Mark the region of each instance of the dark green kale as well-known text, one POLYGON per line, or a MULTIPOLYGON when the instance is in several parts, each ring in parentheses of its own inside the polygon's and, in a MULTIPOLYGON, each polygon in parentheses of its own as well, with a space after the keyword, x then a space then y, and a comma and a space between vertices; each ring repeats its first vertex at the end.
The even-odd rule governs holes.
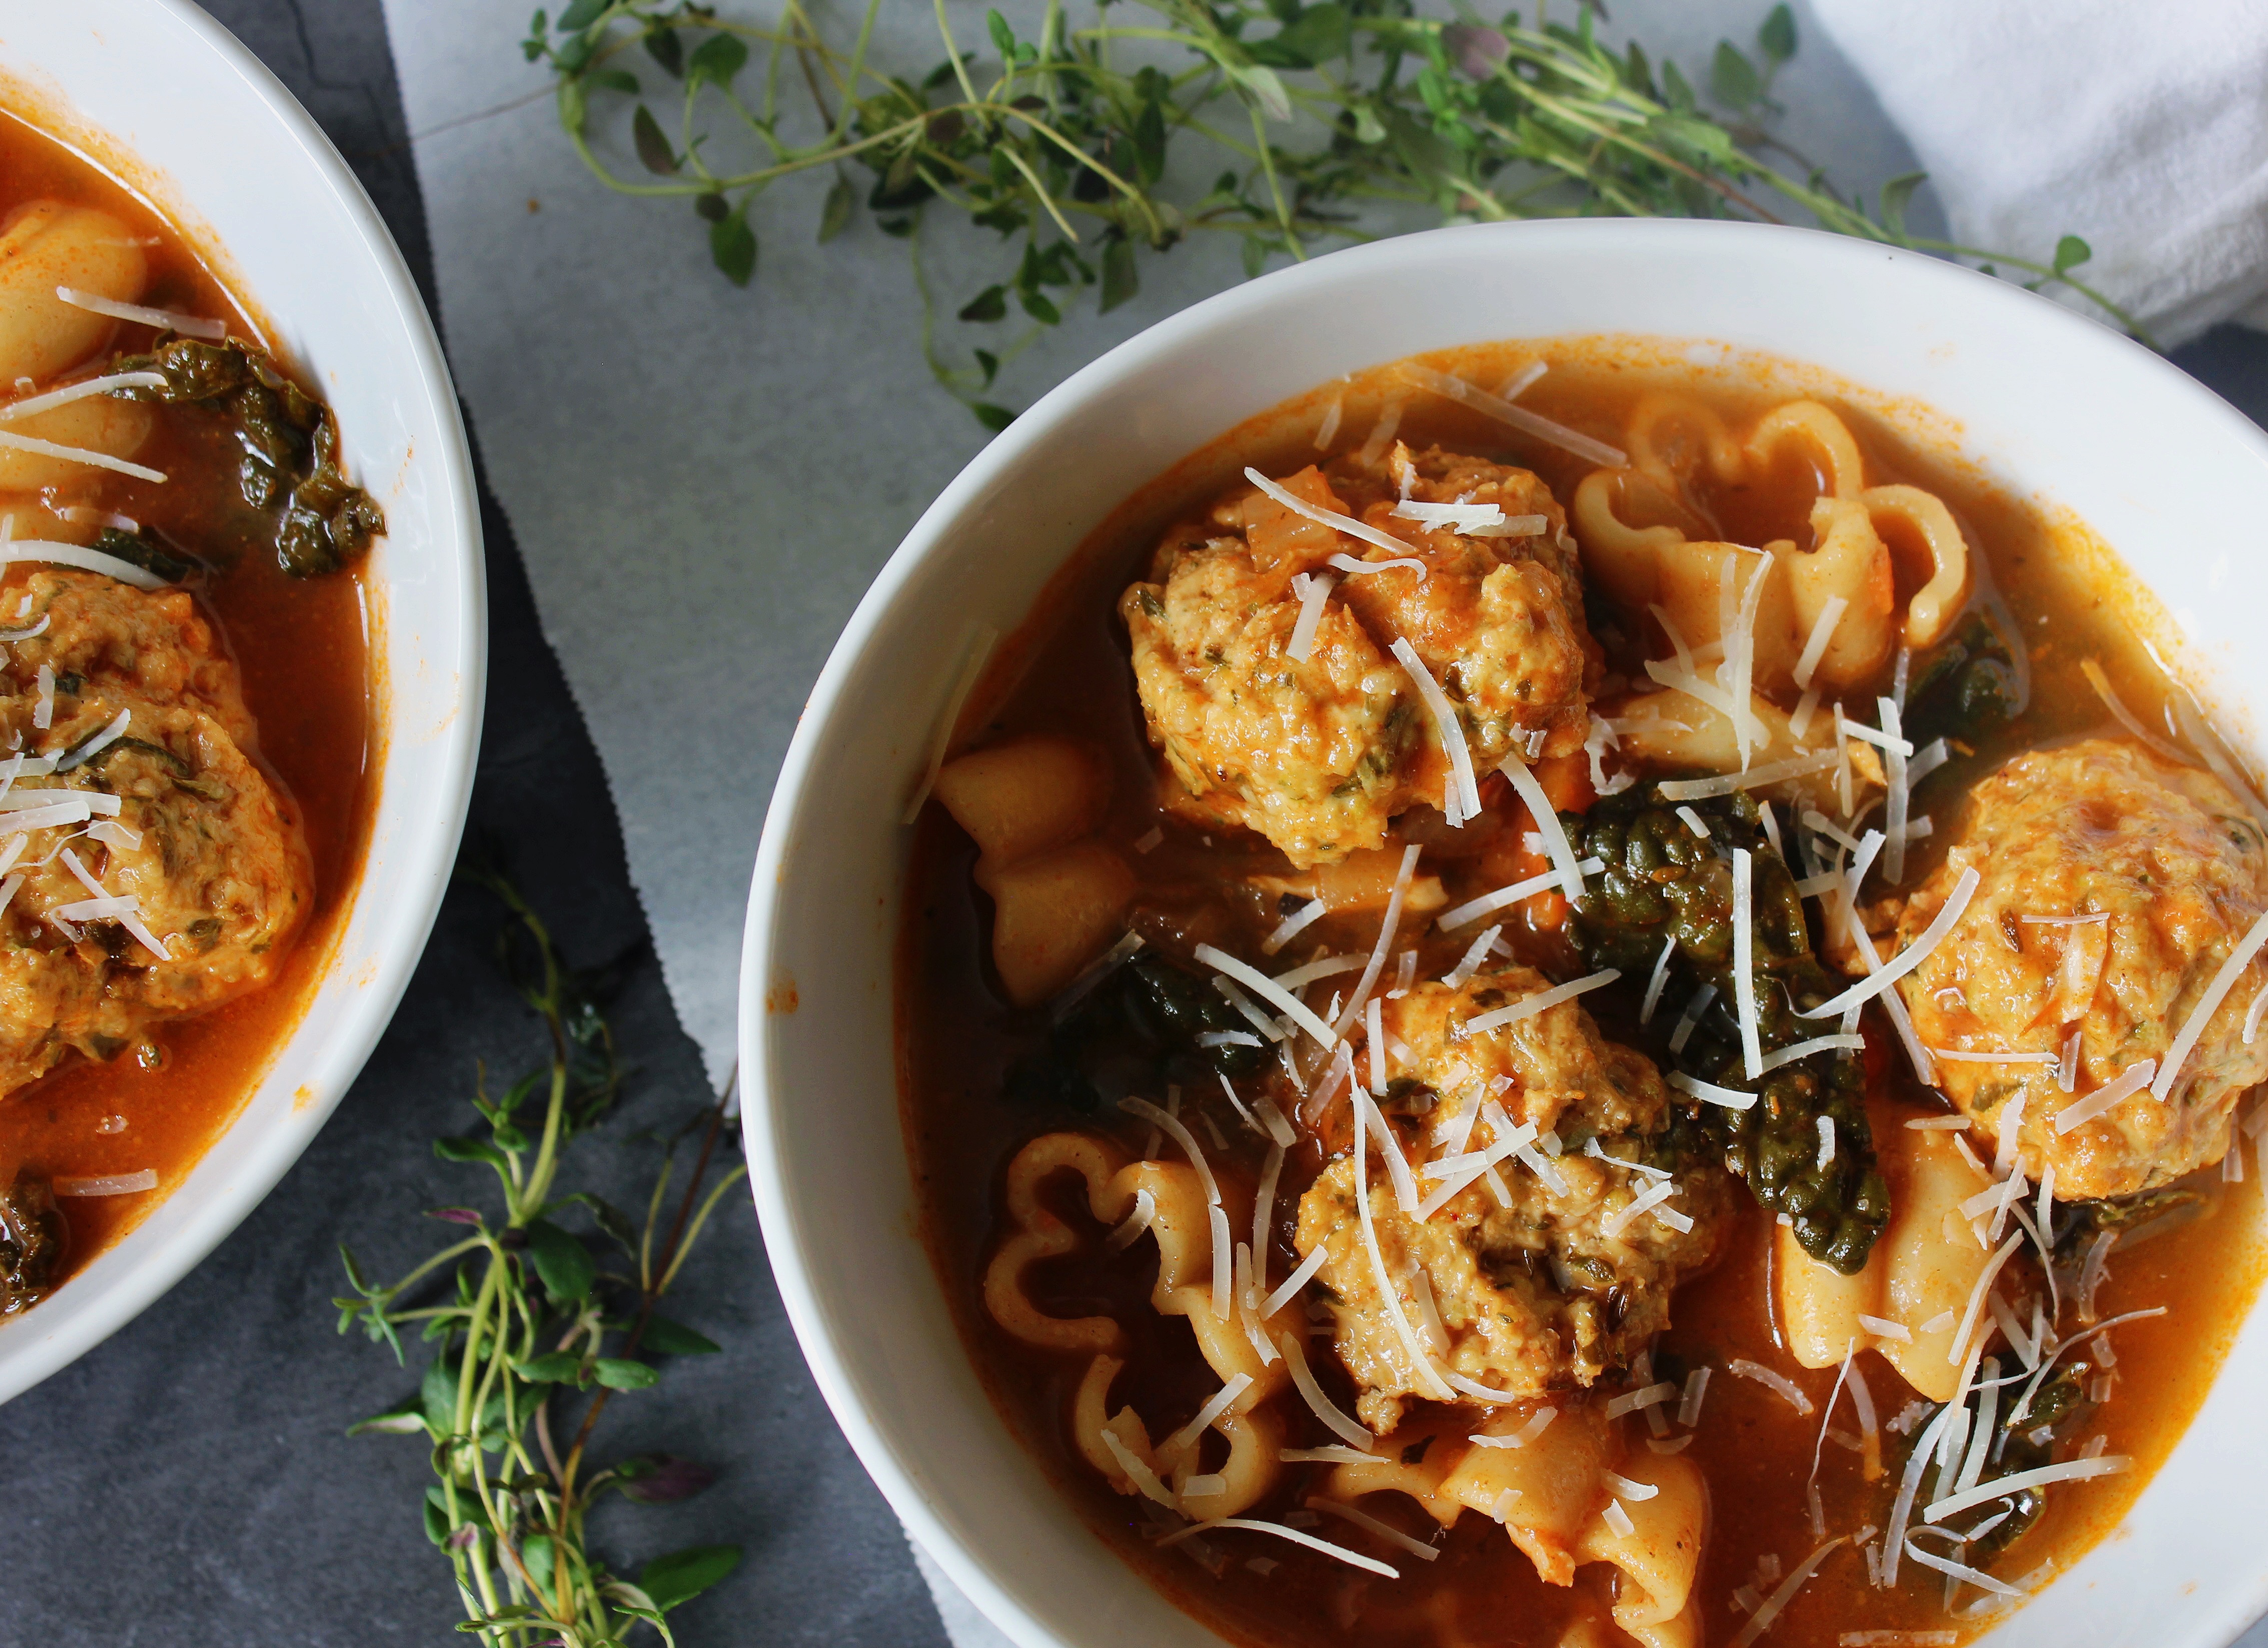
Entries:
POLYGON ((210 406, 232 418, 240 449, 238 484, 247 506, 279 516, 275 550, 284 571, 300 578, 337 571, 357 558, 385 528, 382 513, 366 492, 350 483, 340 466, 338 425, 328 407, 304 393, 266 352, 236 339, 217 344, 176 336, 147 355, 120 357, 114 370, 157 373, 166 381, 163 387, 120 391, 129 397, 167 404, 210 406))
POLYGON ((0 1193, 0 1319, 17 1313, 37 1303, 52 1286, 69 1248, 69 1228, 45 1179, 25 1171, 0 1193))
POLYGON ((1876 1164, 1866 1113, 1863 1060, 1830 1052, 1806 1056, 1752 1082, 1745 1078, 1734 1004, 1732 848, 1742 846, 1752 854, 1753 973, 1760 1043, 1765 1053, 1832 1031, 1832 1024, 1798 1016, 1837 994, 1845 985, 1815 955, 1804 906, 1788 869, 1765 840, 1756 801, 1743 793, 1687 804, 1709 826, 1709 839, 1698 838, 1653 784, 1599 801, 1587 817, 1562 817, 1580 854, 1605 863, 1574 912, 1569 933, 1588 968, 1618 967, 1630 980, 1649 979, 1668 939, 1677 941, 1660 1009, 1653 1022, 1658 1053, 1698 1081, 1760 1095, 1757 1105, 1742 1112, 1688 1099, 1683 1116, 1769 1211, 1787 1216, 1805 1252, 1849 1275, 1859 1269, 1889 1216, 1889 1191, 1876 1164), (1705 985, 1717 992, 1680 1052, 1669 1055, 1666 1041, 1683 1006, 1705 985), (1831 1162, 1821 1165, 1818 1117, 1833 1117, 1837 1146, 1831 1162))
MULTIPOLYGON (((2085 1359, 2074 1359, 2059 1366, 2025 1403, 2018 1393, 2004 1393, 1992 1469, 1993 1476, 2013 1475, 2051 1464, 2062 1444, 2073 1441, 2095 1410, 2085 1390, 2096 1368, 2085 1359)), ((2046 1490, 2035 1488, 2023 1489, 1977 1512, 1977 1523, 1985 1530, 1970 1542, 1965 1561, 1989 1572, 1995 1560, 2038 1524, 2046 1506, 2046 1490), (2003 1507, 2008 1514, 1993 1520, 2003 1507)), ((1970 1398, 1971 1426, 1982 1422, 1983 1392, 1970 1398)))
POLYGON ((106 528, 96 538, 92 547, 171 582, 178 582, 195 570, 194 564, 142 535, 106 528))
POLYGON ((2010 648, 1989 615, 1983 610, 1972 611, 1955 634, 1916 661, 1902 721, 1904 734, 1918 747, 1940 736, 1973 744, 1982 736, 2008 723, 2018 711, 2019 676, 2010 648))
POLYGON ((1248 1023, 1202 978, 1152 950, 1144 950, 1109 973, 1050 1027, 1043 1045, 1011 1064, 1004 1086, 1012 1101, 1035 1108, 1092 1112, 1117 1093, 1153 1090, 1166 1082, 1212 1083, 1217 1075, 1233 1079, 1255 1073, 1263 1061, 1266 1050, 1231 1041, 1205 1045, 1200 1038, 1251 1031, 1248 1023))
POLYGON ((2123 1239, 2164 1221, 2184 1220, 2202 1210, 2204 1197, 2194 1190, 2163 1187, 2124 1197, 2075 1203, 2059 1208, 2055 1251, 2060 1263, 2080 1265, 2099 1233, 2113 1232, 2121 1238, 2121 1247, 2132 1245, 2123 1239))

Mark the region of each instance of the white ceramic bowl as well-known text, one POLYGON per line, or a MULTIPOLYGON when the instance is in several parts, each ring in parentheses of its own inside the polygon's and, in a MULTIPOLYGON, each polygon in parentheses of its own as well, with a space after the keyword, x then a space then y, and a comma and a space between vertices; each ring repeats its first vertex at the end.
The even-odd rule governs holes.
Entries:
MULTIPOLYGON (((755 876, 740 982, 746 1135, 767 1243, 792 1322, 834 1413, 893 1505, 963 1591, 1026 1648, 1167 1648, 1215 1638, 1149 1587, 1082 1524, 1003 1425, 970 1364, 917 1230, 894 1060, 893 959, 907 843, 898 820, 972 623, 1012 631, 1073 547, 1133 490, 1241 420, 1349 370, 1484 339, 1624 332, 1771 351, 1955 419, 1962 448, 2014 492, 2066 506, 2093 526, 2160 595, 2183 638, 2186 670, 2240 729, 2268 699, 2268 655, 2257 643, 2268 575, 2250 536, 2268 516, 2268 438, 2166 362, 2093 322, 2002 283, 1917 255, 1812 233, 1728 225, 1599 220, 1454 229, 1373 244, 1265 277, 1164 321, 1073 376, 997 438, 923 516, 858 609, 807 703, 773 799, 755 876)), ((2268 1477, 2268 1313, 2255 1309, 2202 1415, 2121 1529, 1991 1637, 1997 1648, 2220 1648, 2268 1606, 2257 1484, 2268 1477)))
POLYGON ((0 7, 0 74, 34 100, 40 123, 106 158, 217 260, 225 280, 282 330, 278 343, 309 372, 337 412, 349 469, 383 507, 389 529, 366 563, 378 693, 377 805, 364 868, 338 947, 304 1015, 239 1117, 187 1178, 142 1223, 34 1310, 0 1326, 0 1401, 16 1394, 100 1341, 168 1288, 229 1233, 296 1160, 354 1080, 407 987, 445 891, 467 811, 481 721, 486 635, 482 543, 470 460, 453 389, 431 322, 389 233, 340 156, 281 84, 224 29, 184 0, 75 0, 0 7))

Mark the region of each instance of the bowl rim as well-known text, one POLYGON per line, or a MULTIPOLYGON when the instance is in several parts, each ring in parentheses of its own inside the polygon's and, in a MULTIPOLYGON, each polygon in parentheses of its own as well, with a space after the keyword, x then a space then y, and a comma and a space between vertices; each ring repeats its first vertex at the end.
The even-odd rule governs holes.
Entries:
MULTIPOLYGON (((2268 432, 2157 351, 2072 307, 1965 266, 1919 252, 1799 225, 1673 218, 1587 218, 1462 225, 1388 237, 1276 270, 1196 302, 1126 339, 1065 378, 986 445, 926 507, 877 573, 836 641, 804 705, 769 802, 754 870, 741 955, 738 1045, 744 1147, 770 1263, 791 1324, 823 1397, 857 1455, 922 1554, 931 1557, 985 1617, 1023 1648, 1064 1648, 1064 1644, 933 1508, 917 1473, 881 1430, 830 1329, 831 1308, 805 1262, 795 1199, 777 1142, 771 1077, 773 1015, 767 1002, 788 844, 808 807, 827 745, 842 733, 836 721, 845 686, 919 567, 938 552, 961 521, 1058 422, 1189 338, 1369 263, 1424 262, 1454 236, 1462 246, 1478 235, 1628 240, 1633 252, 1706 236, 1755 241, 1769 237, 1809 257, 1889 261, 1912 280, 1959 289, 1963 302, 2002 305, 2009 316, 2061 331, 2078 347, 2132 351, 2131 359, 2268 468, 2268 432)), ((2218 1640, 2231 1641, 2268 1609, 2268 1566, 2242 1581, 2231 1578, 2218 1640)), ((1130 1567, 1130 1581, 1149 1582, 1130 1567)), ((1192 440, 1190 452, 1214 436, 1192 440)))
MULTIPOLYGON (((424 455, 446 503, 436 506, 436 574, 461 617, 456 655, 431 661, 457 672, 455 712, 433 736, 419 740, 419 758, 434 767, 438 807, 388 844, 387 900, 371 944, 372 972, 357 988, 341 1031, 311 1050, 303 1081, 315 1096, 250 1136, 229 1173, 158 1245, 106 1269, 146 1227, 146 1220, 112 1244, 19 1324, 44 1327, 42 1313, 67 1297, 72 1308, 53 1327, 0 1350, 0 1403, 63 1369, 133 1319, 210 1253, 266 1198, 335 1111, 389 1024, 422 956, 447 889, 471 802, 486 693, 487 602, 483 542, 474 466, 459 401, 437 331, 396 241, 342 156, 289 89, 248 48, 192 0, 141 0, 169 24, 194 36, 283 129, 356 233, 350 253, 373 266, 409 339, 406 374, 430 401, 442 449, 424 455)), ((401 729, 382 675, 376 726, 384 738, 374 776, 381 785, 401 729)), ((242 1112, 210 1143, 159 1207, 190 1191, 196 1175, 247 1123, 242 1112)), ((352 884, 348 920, 372 885, 367 858, 352 884)), ((195 203, 158 196, 158 208, 175 217, 195 203)), ((342 964, 335 955, 311 988, 310 1003, 342 964)), ((301 1033, 297 1024, 276 1050, 277 1056, 301 1033)), ((379 632, 390 616, 390 602, 379 602, 379 632)), ((239 295, 257 307, 255 288, 239 295)), ((383 806, 382 787, 369 804, 383 806)))

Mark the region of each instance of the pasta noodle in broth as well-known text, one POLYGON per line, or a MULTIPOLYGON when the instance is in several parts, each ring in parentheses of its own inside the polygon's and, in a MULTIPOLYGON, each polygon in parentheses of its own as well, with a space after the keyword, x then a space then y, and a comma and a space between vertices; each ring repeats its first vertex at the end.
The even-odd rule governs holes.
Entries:
POLYGON ((2267 972, 2268 847, 2205 750, 2139 751, 2120 722, 2176 691, 2143 656, 2082 531, 2007 501, 1866 395, 1771 361, 1709 374, 1639 339, 1484 348, 1357 376, 1235 430, 1117 512, 1004 653, 917 831, 902 965, 908 1127, 932 1250, 976 1357, 1026 1441, 1138 1569, 1232 1640, 1418 1644, 1830 1641, 1842 1630, 1976 1633, 2111 1526, 2185 1424, 2259 1279, 2259 1172, 2235 1173, 2268 1056, 2241 1034, 2267 972), (2187 856, 2188 949, 2164 961, 2169 912, 2127 862, 2142 835, 2187 856), (2180 1069, 2174 1122, 2117 1052, 2139 1035, 2180 1069), (1534 418, 1515 430, 1484 410, 1507 380, 1534 418), (1411 394, 1439 373, 1485 394, 1411 394))

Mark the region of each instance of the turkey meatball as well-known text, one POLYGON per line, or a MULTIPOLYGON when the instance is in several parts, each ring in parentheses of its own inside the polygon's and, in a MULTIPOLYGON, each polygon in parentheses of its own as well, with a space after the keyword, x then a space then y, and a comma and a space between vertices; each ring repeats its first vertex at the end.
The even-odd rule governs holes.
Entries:
POLYGON ((2057 1197, 2082 1201, 2135 1194, 2218 1161, 2229 1145, 2232 1115, 2242 1093, 2268 1076, 2268 1037, 2245 1041, 2246 1010, 2268 979, 2268 959, 2250 961, 2205 1021, 2161 1101, 2149 1084, 2066 1132, 2057 1118, 2147 1060, 2162 1064, 2219 973, 2268 904, 2268 842, 2236 796, 2211 773, 2167 763, 2130 743, 2091 740, 2018 756, 1977 786, 1942 865, 1903 909, 1896 939, 1909 944, 1941 911, 1965 869, 1978 872, 1977 889, 1945 938, 1899 986, 1920 1040, 1933 1048, 2024 1060, 1939 1060, 1938 1085, 1992 1140, 2014 1125, 2026 1171, 2036 1180, 2052 1166, 2057 1197))

